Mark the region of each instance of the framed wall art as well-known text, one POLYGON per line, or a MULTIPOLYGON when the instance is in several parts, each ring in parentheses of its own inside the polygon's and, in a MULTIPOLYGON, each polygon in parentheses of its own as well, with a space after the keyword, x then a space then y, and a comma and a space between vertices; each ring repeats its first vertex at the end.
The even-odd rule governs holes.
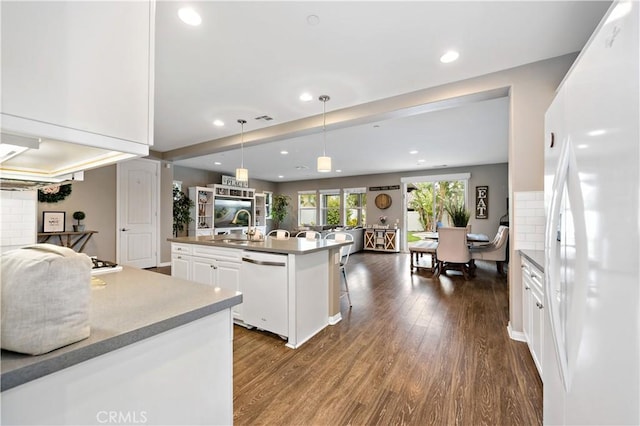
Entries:
POLYGON ((65 232, 65 223, 66 213, 59 211, 43 211, 43 232, 65 232))
POLYGON ((475 215, 475 219, 488 219, 488 186, 476 186, 476 192, 475 215))

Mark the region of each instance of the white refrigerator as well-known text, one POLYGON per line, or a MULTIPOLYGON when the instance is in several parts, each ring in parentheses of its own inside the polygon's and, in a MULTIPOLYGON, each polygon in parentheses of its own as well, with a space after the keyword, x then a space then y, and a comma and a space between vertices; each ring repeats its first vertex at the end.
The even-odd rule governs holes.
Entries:
POLYGON ((608 425, 640 424, 640 281, 639 277, 640 253, 640 189, 639 166, 640 162, 639 29, 640 3, 636 0, 613 4, 560 86, 545 118, 545 203, 547 215, 545 243, 545 315, 543 359, 544 424, 608 425))

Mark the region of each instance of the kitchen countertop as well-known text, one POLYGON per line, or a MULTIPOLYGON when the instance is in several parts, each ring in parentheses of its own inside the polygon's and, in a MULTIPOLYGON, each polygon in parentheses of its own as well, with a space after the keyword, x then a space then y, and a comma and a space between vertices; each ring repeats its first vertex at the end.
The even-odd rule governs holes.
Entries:
POLYGON ((128 267, 124 267, 122 271, 101 275, 94 278, 107 284, 99 287, 92 284, 90 325, 91 333, 89 338, 42 355, 32 356, 3 350, 1 354, 1 390, 4 391, 41 377, 115 350, 242 303, 242 297, 240 293, 196 283, 153 272, 128 267))
POLYGON ((237 239, 224 235, 221 235, 213 237, 209 236, 187 237, 168 238, 169 242, 201 245, 217 247, 223 247, 246 250, 284 254, 291 254, 302 255, 315 252, 352 244, 351 241, 338 242, 333 240, 310 240, 303 238, 298 238, 292 237, 286 240, 280 240, 273 238, 267 238, 262 241, 249 241, 245 239, 237 239))
POLYGON ((545 259, 545 252, 542 250, 519 250, 521 255, 523 256, 533 263, 540 271, 544 273, 545 259))

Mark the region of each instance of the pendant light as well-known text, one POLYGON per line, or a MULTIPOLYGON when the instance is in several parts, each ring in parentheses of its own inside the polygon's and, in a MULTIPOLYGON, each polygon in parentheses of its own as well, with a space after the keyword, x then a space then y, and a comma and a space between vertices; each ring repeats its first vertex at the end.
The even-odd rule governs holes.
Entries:
POLYGON ((323 156, 317 157, 317 171, 322 173, 331 172, 332 166, 330 157, 326 156, 326 102, 331 99, 328 95, 320 95, 319 99, 323 104, 323 156))
POLYGON ((241 167, 236 169, 236 180, 243 182, 248 182, 248 170, 244 167, 243 144, 243 132, 244 124, 246 124, 246 120, 238 119, 237 122, 241 124, 241 167))

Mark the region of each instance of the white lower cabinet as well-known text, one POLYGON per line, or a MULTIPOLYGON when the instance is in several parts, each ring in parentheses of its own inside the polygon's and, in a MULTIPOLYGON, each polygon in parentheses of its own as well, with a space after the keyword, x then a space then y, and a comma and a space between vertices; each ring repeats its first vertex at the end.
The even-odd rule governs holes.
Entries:
MULTIPOLYGON (((241 250, 227 248, 193 245, 188 244, 172 243, 172 276, 213 286, 241 292, 240 280, 241 250)), ((233 307, 232 311, 235 319, 242 320, 242 303, 233 307)))
POLYGON ((195 257, 191 257, 190 264, 190 280, 200 283, 209 285, 216 286, 218 281, 217 276, 217 262, 215 259, 195 257))
POLYGON ((522 257, 521 262, 523 282, 523 331, 534 362, 541 378, 543 370, 543 347, 544 337, 543 333, 544 327, 544 294, 543 290, 544 274, 537 267, 524 257, 522 257))

